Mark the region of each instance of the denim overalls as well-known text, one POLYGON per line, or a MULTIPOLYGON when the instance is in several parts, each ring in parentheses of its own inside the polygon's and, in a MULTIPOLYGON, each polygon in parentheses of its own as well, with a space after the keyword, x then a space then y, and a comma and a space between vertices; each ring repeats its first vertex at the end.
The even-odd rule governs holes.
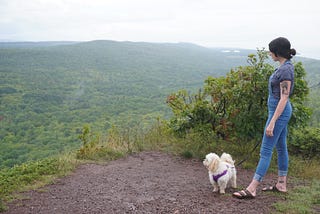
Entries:
MULTIPOLYGON (((272 118, 278 104, 280 98, 276 97, 272 92, 271 81, 278 69, 276 69, 274 73, 270 76, 269 81, 268 88, 269 92, 268 103, 268 119, 264 131, 260 153, 260 158, 254 177, 255 180, 261 182, 267 171, 269 167, 271 160, 274 147, 276 148, 278 155, 278 176, 286 176, 288 171, 288 162, 289 162, 287 146, 286 142, 287 132, 287 126, 292 114, 292 108, 289 98, 284 109, 282 113, 276 122, 274 127, 273 136, 271 137, 266 136, 266 128, 272 118)), ((291 63, 289 60, 284 63, 291 63)), ((293 89, 292 86, 290 92, 291 94, 293 89)), ((291 85, 293 86, 293 78, 291 85)))

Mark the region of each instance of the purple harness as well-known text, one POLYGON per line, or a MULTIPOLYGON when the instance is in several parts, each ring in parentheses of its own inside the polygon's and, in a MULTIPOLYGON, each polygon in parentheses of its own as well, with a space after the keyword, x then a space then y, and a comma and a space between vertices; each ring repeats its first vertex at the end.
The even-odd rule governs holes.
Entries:
MULTIPOLYGON (((219 178, 227 174, 229 166, 230 165, 226 165, 227 167, 228 168, 221 173, 217 175, 212 175, 214 181, 217 182, 219 178)), ((233 168, 235 167, 230 167, 233 168)))
POLYGON ((227 174, 227 169, 221 173, 217 175, 212 175, 214 181, 217 182, 219 178, 227 174))

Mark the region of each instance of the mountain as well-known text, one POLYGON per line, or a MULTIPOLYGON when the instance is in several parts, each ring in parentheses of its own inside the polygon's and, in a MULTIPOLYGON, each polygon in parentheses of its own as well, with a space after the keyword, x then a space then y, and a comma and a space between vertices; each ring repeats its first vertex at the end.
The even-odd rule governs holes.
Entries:
POLYGON ((13 42, 4 42, 0 41, 0 48, 29 48, 40 47, 57 46, 62 45, 66 45, 78 43, 80 42, 66 41, 57 41, 39 42, 17 42, 19 41, 13 42))
MULTIPOLYGON (((105 132, 112 125, 132 126, 138 123, 144 128, 144 123, 153 120, 157 116, 168 117, 170 112, 165 103, 167 95, 181 89, 192 91, 202 87, 204 80, 209 76, 222 76, 232 68, 243 65, 247 65, 247 55, 256 53, 256 50, 213 48, 208 48, 188 43, 165 43, 121 42, 101 40, 100 41, 80 42, 0 43, 0 166, 9 166, 29 160, 41 158, 71 149, 78 148, 81 143, 78 138, 84 124, 89 124, 95 132, 105 132)), ((305 66, 312 77, 314 82, 318 80, 319 61, 297 57, 297 59, 306 62, 305 66)))

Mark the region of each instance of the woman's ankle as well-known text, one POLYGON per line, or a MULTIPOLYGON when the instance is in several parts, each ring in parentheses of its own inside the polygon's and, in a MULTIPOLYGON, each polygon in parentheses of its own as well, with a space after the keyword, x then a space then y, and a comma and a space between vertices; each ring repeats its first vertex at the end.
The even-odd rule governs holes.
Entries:
POLYGON ((286 185, 287 183, 287 176, 279 176, 278 179, 278 183, 277 181, 276 187, 281 191, 287 191, 286 185))
POLYGON ((246 189, 251 192, 255 197, 256 194, 256 190, 260 183, 260 182, 254 179, 253 179, 249 185, 246 189))

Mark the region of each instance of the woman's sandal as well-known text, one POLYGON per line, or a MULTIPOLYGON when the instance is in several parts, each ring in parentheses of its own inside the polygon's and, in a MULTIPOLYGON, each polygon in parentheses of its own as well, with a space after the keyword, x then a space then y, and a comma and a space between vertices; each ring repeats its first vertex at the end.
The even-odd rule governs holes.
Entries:
POLYGON ((288 193, 286 191, 282 191, 277 188, 275 184, 274 186, 266 187, 262 189, 262 191, 267 192, 273 192, 284 193, 288 193))
POLYGON ((244 190, 243 190, 233 193, 233 196, 239 199, 253 199, 256 197, 254 196, 253 196, 251 192, 246 189, 244 190), (239 194, 234 194, 237 193, 239 194))

